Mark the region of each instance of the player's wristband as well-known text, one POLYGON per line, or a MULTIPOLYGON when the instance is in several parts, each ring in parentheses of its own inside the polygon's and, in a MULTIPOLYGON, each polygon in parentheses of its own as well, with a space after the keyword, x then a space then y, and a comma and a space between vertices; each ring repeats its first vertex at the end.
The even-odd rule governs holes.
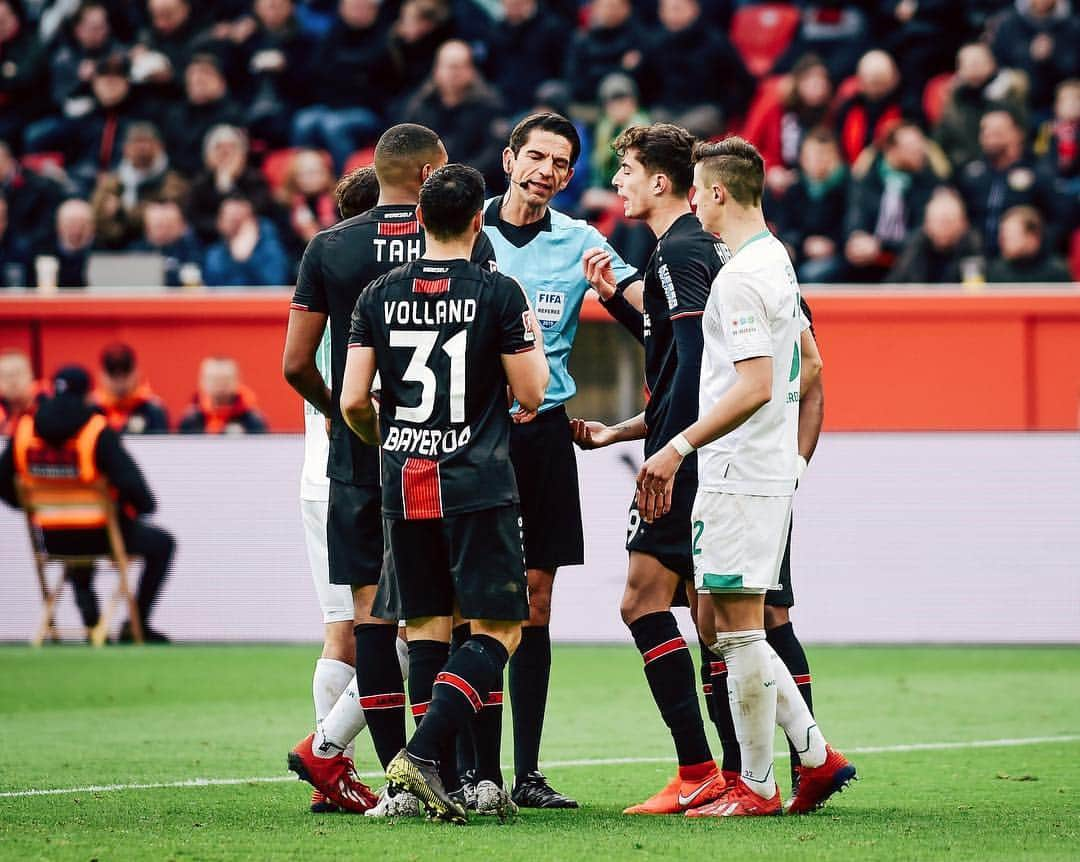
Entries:
POLYGON ((801 454, 797 456, 797 467, 796 480, 800 481, 808 466, 808 461, 801 454))
POLYGON ((680 456, 684 458, 695 452, 696 448, 686 439, 683 433, 679 433, 672 438, 670 442, 680 456))

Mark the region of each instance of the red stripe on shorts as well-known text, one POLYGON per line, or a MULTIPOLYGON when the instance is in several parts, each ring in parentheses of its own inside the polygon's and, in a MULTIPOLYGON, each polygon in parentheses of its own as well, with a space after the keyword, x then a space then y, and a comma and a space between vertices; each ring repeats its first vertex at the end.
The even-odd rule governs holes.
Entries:
POLYGON ((405 518, 411 520, 440 518, 444 515, 442 511, 439 467, 438 462, 430 459, 408 458, 402 470, 402 490, 405 518))

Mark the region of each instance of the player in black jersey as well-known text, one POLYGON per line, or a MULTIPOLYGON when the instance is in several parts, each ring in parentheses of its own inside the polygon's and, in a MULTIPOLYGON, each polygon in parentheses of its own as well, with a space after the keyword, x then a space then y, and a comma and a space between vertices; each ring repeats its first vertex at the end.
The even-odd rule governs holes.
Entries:
MULTIPOLYGON (((433 817, 464 822, 466 810, 448 794, 440 775, 440 764, 453 770, 455 736, 468 728, 499 681, 529 613, 519 500, 509 449, 510 417, 506 408, 506 385, 526 410, 536 410, 542 402, 549 375, 541 333, 519 283, 466 259, 481 228, 483 181, 477 170, 452 164, 433 173, 420 190, 418 217, 429 235, 426 256, 375 280, 359 298, 353 317, 341 404, 347 423, 365 443, 381 447, 383 515, 393 567, 384 571, 379 593, 390 592, 407 625, 410 661, 409 690, 414 715, 421 716, 415 735, 385 770, 390 788, 415 793, 433 817), (449 657, 452 621, 455 609, 472 624, 470 637, 449 657), (377 371, 381 381, 378 418, 371 389, 377 371)), ((479 762, 478 805, 487 791, 499 800, 487 809, 502 816, 515 808, 501 781, 496 747, 494 763, 479 762)))
MULTIPOLYGON (((377 451, 360 443, 344 424, 338 405, 347 350, 349 323, 357 298, 372 280, 401 264, 420 257, 424 249, 424 234, 415 213, 420 186, 433 170, 447 163, 446 151, 436 134, 423 126, 404 124, 390 128, 380 139, 375 149, 375 167, 380 189, 378 205, 367 212, 345 220, 315 236, 304 253, 292 303, 283 364, 286 379, 309 402, 331 419, 327 540, 331 583, 351 585, 354 594, 357 696, 342 695, 315 734, 300 742, 289 756, 290 767, 341 807, 356 811, 370 807, 349 761, 341 753, 366 721, 378 756, 384 767, 405 742, 404 687, 396 651, 396 625, 373 614, 373 601, 383 562, 383 540, 377 451), (315 364, 315 355, 328 316, 331 330, 331 386, 328 391, 315 364), (343 781, 350 792, 339 789, 343 781)), ((487 238, 480 238, 472 249, 474 259, 490 263, 494 256, 487 238)))
MULTIPOLYGON (((725 246, 701 227, 691 210, 688 197, 692 179, 692 135, 675 125, 659 124, 628 129, 614 144, 622 162, 612 183, 625 203, 626 216, 646 221, 659 239, 645 274, 641 324, 629 299, 617 294, 606 302, 611 312, 633 330, 640 326, 646 349, 646 381, 650 397, 644 413, 610 428, 599 423, 573 420, 575 438, 582 448, 594 448, 625 440, 645 439, 645 457, 662 448, 683 423, 696 421, 702 348, 701 319, 713 280, 729 255, 725 246)), ((634 814, 679 813, 717 797, 726 783, 711 756, 697 699, 693 663, 670 608, 675 597, 686 595, 685 584, 693 581, 690 512, 697 486, 696 459, 687 457, 675 480, 671 511, 648 524, 632 503, 628 532, 629 568, 621 611, 645 663, 645 673, 659 710, 672 734, 678 756, 679 773, 659 794, 625 811, 634 814)), ((612 279, 605 260, 592 261, 592 279, 612 279)))

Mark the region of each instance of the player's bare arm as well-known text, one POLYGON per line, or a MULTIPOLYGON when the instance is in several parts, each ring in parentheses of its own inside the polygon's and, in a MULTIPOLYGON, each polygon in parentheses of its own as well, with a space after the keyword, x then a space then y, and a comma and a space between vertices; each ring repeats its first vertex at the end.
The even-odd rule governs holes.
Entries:
POLYGON ((644 439, 648 433, 643 412, 613 426, 608 426, 600 422, 575 418, 570 421, 572 437, 576 445, 583 450, 598 449, 619 442, 644 439))
POLYGON ((810 329, 806 329, 801 333, 800 340, 800 396, 804 396, 821 374, 823 369, 823 362, 814 337, 810 329))
POLYGON ((529 313, 529 322, 534 338, 534 348, 518 354, 502 354, 502 363, 512 393, 525 412, 534 415, 542 404, 549 380, 550 371, 543 347, 543 335, 534 314, 529 313))
POLYGON ((362 346, 352 346, 349 350, 343 379, 341 401, 341 411, 347 425, 366 444, 376 446, 380 444, 376 409, 372 393, 372 386, 377 368, 374 348, 362 346))
POLYGON ((798 427, 798 448, 800 460, 800 475, 812 457, 817 445, 823 423, 824 407, 824 391, 822 375, 823 363, 814 338, 809 329, 801 335, 801 357, 802 367, 800 383, 801 392, 800 397, 798 427), (808 380, 808 369, 812 366, 811 376, 808 380))
POLYGON ((674 477, 686 455, 739 427, 772 398, 772 356, 749 358, 735 363, 736 381, 713 406, 694 423, 646 461, 638 475, 638 509, 647 521, 652 521, 669 512, 674 477))
POLYGON ((317 367, 315 360, 317 350, 327 323, 328 315, 324 313, 306 311, 293 308, 290 312, 282 364, 284 377, 292 388, 324 415, 328 416, 332 411, 331 393, 317 367))

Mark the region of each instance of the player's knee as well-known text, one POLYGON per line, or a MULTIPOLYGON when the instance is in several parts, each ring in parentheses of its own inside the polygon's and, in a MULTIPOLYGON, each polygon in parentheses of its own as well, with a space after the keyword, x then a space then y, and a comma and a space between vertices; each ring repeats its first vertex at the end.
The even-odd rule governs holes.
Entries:
POLYGON ((551 610, 551 598, 550 593, 545 595, 530 594, 530 605, 529 609, 530 613, 528 624, 532 626, 542 626, 550 624, 551 610))
POLYGON ((764 608, 764 618, 765 628, 768 630, 774 629, 787 624, 790 620, 789 609, 784 607, 777 607, 766 605, 764 608))

